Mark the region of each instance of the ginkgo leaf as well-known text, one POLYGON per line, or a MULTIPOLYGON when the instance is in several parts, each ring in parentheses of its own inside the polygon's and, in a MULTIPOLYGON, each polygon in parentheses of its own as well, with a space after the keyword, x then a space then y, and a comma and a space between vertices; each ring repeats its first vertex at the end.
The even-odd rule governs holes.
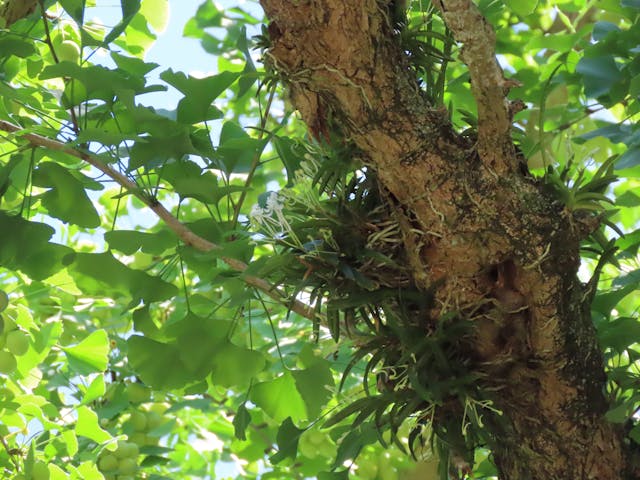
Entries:
POLYGON ((100 427, 98 417, 95 412, 86 406, 81 406, 77 408, 77 415, 78 417, 75 429, 77 435, 88 438, 100 444, 108 441, 113 438, 110 434, 100 427))
POLYGON ((277 464, 287 458, 295 459, 297 455, 298 444, 301 435, 306 430, 297 428, 292 421, 290 416, 281 424, 276 437, 278 446, 278 452, 270 457, 270 459, 273 464, 277 464))
POLYGON ((294 378, 289 372, 285 372, 284 374, 273 380, 256 384, 251 390, 250 399, 276 421, 281 422, 288 417, 291 417, 294 422, 298 422, 308 418, 304 401, 297 389, 294 378))
POLYGON ((93 373, 106 371, 108 363, 108 356, 110 348, 108 336, 105 330, 96 330, 76 345, 62 348, 65 353, 70 366, 76 372, 81 375, 87 375, 93 373))

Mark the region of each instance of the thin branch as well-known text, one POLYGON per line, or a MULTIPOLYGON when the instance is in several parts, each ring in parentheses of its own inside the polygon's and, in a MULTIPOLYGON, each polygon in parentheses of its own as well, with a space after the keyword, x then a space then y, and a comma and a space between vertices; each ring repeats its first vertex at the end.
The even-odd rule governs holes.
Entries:
MULTIPOLYGON (((238 222, 241 209, 246 197, 248 189, 252 181, 259 164, 262 150, 256 152, 252 161, 245 183, 245 187, 241 192, 237 203, 235 206, 232 227, 234 230, 236 227, 238 222)), ((258 136, 258 140, 262 140, 264 136, 267 121, 270 113, 270 109, 275 95, 275 82, 269 93, 267 103, 264 114, 262 116, 260 123, 260 128, 258 136)))
MULTIPOLYGON (((109 177, 144 203, 186 244, 200 251, 206 252, 223 249, 222 247, 199 236, 183 224, 162 205, 156 199, 145 194, 136 183, 104 162, 101 158, 96 155, 81 151, 66 144, 34 133, 28 133, 20 127, 11 123, 0 120, 0 130, 12 133, 27 141, 32 145, 62 152, 83 160, 109 177)), ((284 292, 263 279, 252 275, 244 274, 240 277, 246 284, 259 290, 278 302, 286 306, 296 313, 311 320, 317 319, 317 315, 312 307, 294 299, 289 299, 284 292)), ((245 272, 249 266, 240 260, 227 257, 221 257, 222 261, 232 269, 238 272, 245 272)))
POLYGON ((511 155, 501 155, 502 145, 511 144, 510 131, 512 120, 509 102, 506 97, 510 87, 520 85, 515 81, 505 79, 502 69, 496 60, 495 43, 495 32, 472 0, 437 0, 433 3, 438 7, 447 26, 452 32, 455 40, 463 44, 461 56, 469 70, 471 81, 471 88, 478 107, 478 150, 482 158, 492 164, 494 168, 512 170, 511 158, 503 158, 511 155))

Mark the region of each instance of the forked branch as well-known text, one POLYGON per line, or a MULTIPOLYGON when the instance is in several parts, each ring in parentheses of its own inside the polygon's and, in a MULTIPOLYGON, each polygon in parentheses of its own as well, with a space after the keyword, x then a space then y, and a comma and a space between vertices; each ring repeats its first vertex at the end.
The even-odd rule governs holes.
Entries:
POLYGON ((472 0, 434 0, 434 4, 438 7, 447 26, 451 30, 456 41, 462 44, 461 58, 468 67, 471 81, 471 88, 478 107, 478 153, 485 163, 500 174, 514 170, 513 151, 510 133, 512 118, 510 103, 507 96, 510 87, 519 85, 515 81, 505 79, 502 69, 496 59, 495 45, 496 40, 494 31, 472 0))

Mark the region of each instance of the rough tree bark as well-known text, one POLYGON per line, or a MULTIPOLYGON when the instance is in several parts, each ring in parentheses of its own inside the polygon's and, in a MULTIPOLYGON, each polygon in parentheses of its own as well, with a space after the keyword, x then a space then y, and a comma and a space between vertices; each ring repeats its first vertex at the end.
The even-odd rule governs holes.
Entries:
POLYGON ((510 136, 512 108, 505 96, 510 86, 496 62, 493 31, 470 0, 442 0, 434 2, 462 48, 462 58, 468 67, 479 116, 477 142, 473 143, 455 133, 444 112, 433 107, 423 96, 389 23, 387 5, 379 0, 260 0, 269 20, 271 43, 267 58, 286 82, 293 103, 316 136, 337 125, 343 136, 363 151, 396 209, 416 285, 427 290, 437 283, 437 312, 468 312, 477 325, 472 354, 485 379, 481 387, 493 393, 494 405, 504 413, 502 422, 488 422, 492 451, 502 479, 611 479, 634 478, 621 430, 604 419, 607 406, 603 362, 590 317, 590 292, 577 278, 580 241, 595 227, 593 219, 575 217, 541 189, 522 169, 510 136))
POLYGON ((4 23, 3 27, 7 27, 19 20, 25 17, 34 11, 38 3, 38 0, 5 0, 4 2, 0 2, 0 23, 4 23))

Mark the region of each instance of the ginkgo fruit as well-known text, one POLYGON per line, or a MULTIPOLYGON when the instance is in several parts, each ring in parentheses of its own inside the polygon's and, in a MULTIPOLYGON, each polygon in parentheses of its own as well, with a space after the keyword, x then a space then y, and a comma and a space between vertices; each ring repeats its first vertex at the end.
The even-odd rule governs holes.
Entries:
POLYGON ((131 424, 136 432, 144 432, 147 428, 148 423, 147 421, 147 417, 144 412, 139 411, 135 410, 137 411, 132 412, 130 420, 131 424))
POLYGON ((133 474, 137 471, 138 467, 136 460, 132 458, 125 458, 120 460, 118 466, 118 470, 120 474, 124 475, 128 475, 133 474))
POLYGON ((150 411, 146 413, 147 425, 147 430, 152 430, 156 428, 162 424, 164 420, 162 416, 158 412, 154 411, 150 411))
POLYGON ((81 81, 74 79, 70 80, 65 87, 65 89, 62 98, 62 103, 65 108, 70 108, 78 105, 82 103, 88 99, 88 94, 87 90, 85 86, 81 81))
POLYGON ((0 312, 4 311, 8 306, 9 304, 9 299, 8 295, 4 290, 0 290, 0 312))
POLYGON ((373 459, 368 460, 358 464, 357 472, 359 477, 366 480, 375 479, 378 477, 378 467, 377 463, 374 463, 373 459))
POLYGON ((126 390, 128 399, 130 403, 141 403, 148 402, 151 397, 151 391, 149 388, 142 385, 138 383, 131 383, 126 385, 126 390))
POLYGON ((2 320, 2 332, 5 336, 8 332, 10 332, 17 329, 18 328, 14 321, 9 318, 5 316, 0 315, 0 319, 2 320))
POLYGON ((116 450, 114 454, 116 458, 121 459, 132 457, 136 457, 139 453, 139 447, 134 443, 130 442, 126 442, 120 441, 116 450))
POLYGON ((6 337, 6 348, 14 355, 19 356, 24 355, 28 351, 29 345, 29 337, 27 333, 20 330, 15 330, 8 333, 6 337))
POLYGON ((31 480, 49 480, 50 476, 50 472, 48 468, 47 464, 41 461, 38 461, 33 464, 31 475, 31 480))
POLYGON ((71 40, 64 40, 56 49, 56 54, 59 61, 68 61, 73 63, 77 63, 80 57, 81 51, 79 45, 75 42, 71 40))
POLYGON ((5 350, 0 350, 0 373, 6 374, 10 374, 14 372, 17 367, 17 362, 13 354, 5 350))
POLYGON ((15 396, 15 395, 12 390, 11 390, 7 387, 1 387, 0 390, 0 401, 4 402, 12 400, 15 396))
POLYGON ((105 472, 115 471, 118 467, 118 459, 112 454, 107 454, 99 458, 98 463, 98 467, 100 471, 105 472))

